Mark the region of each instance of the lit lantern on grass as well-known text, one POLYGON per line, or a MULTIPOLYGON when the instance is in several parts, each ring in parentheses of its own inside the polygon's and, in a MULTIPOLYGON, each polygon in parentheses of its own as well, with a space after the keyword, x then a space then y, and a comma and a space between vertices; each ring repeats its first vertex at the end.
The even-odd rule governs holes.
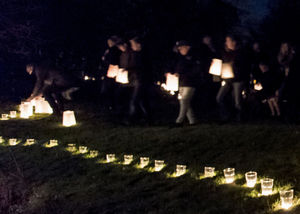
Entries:
POLYGON ((261 180, 261 185, 262 195, 267 196, 272 194, 273 190, 273 184, 274 180, 269 178, 265 178, 261 180))
POLYGON ((131 162, 133 161, 133 155, 124 155, 124 165, 128 165, 132 163, 131 162))
POLYGON ((80 154, 84 154, 88 152, 88 148, 85 146, 79 146, 79 152, 80 154))
POLYGON ((128 84, 129 83, 128 78, 128 71, 127 71, 123 69, 119 69, 115 80, 116 80, 116 82, 124 84, 128 84))
POLYGON ((49 148, 53 147, 58 146, 58 141, 54 139, 50 140, 50 141, 46 143, 45 147, 49 148))
POLYGON ((257 172, 250 171, 250 172, 245 173, 246 183, 247 181, 247 186, 252 188, 253 187, 256 185, 257 179, 257 172))
POLYGON ((184 175, 186 172, 186 165, 176 165, 176 177, 178 177, 184 175))
POLYGON ((204 167, 204 177, 209 178, 210 177, 214 177, 215 175, 215 168, 213 167, 204 167))
POLYGON ((219 76, 221 75, 222 67, 222 60, 218 59, 213 59, 209 70, 209 74, 210 74, 214 75, 219 76))
POLYGON ((178 91, 179 87, 179 76, 175 74, 167 73, 166 76, 166 81, 165 88, 166 90, 174 93, 176 91, 178 91))
POLYGON ((89 154, 90 159, 91 158, 94 158, 98 156, 99 154, 100 153, 96 150, 91 150, 89 154))
POLYGON ((116 160, 115 155, 116 154, 108 154, 107 153, 106 158, 107 163, 114 162, 116 160))
POLYGON ((76 152, 77 149, 75 144, 68 144, 67 149, 69 152, 76 152))
POLYGON ((9 119, 9 115, 7 114, 2 114, 1 116, 1 120, 8 120, 9 119))
POLYGON ((149 157, 140 157, 140 167, 142 168, 146 167, 149 163, 149 157))
POLYGON ((38 98, 37 100, 36 98, 35 105, 35 113, 41 113, 52 114, 53 112, 52 108, 51 107, 47 101, 43 98, 38 98))
POLYGON ((281 190, 280 193, 281 207, 284 209, 290 209, 288 208, 292 207, 293 203, 294 193, 293 189, 289 189, 291 190, 281 190))
POLYGON ((76 121, 74 113, 74 111, 64 111, 63 114, 63 126, 69 127, 75 125, 76 125, 76 121))
POLYGON ((225 179, 225 181, 227 184, 232 183, 234 182, 235 178, 235 169, 233 168, 227 168, 223 170, 225 179))
POLYGON ((17 112, 15 111, 10 111, 10 118, 16 118, 17 116, 17 112))
POLYGON ((164 160, 155 160, 155 163, 154 170, 157 172, 162 170, 164 166, 164 160))
POLYGON ((4 143, 4 140, 2 136, 0 136, 0 144, 4 143))
POLYGON ((9 139, 8 143, 10 146, 14 146, 17 145, 17 139, 16 138, 13 138, 9 139))
POLYGON ((222 66, 221 78, 224 79, 229 79, 234 78, 234 74, 233 69, 231 64, 227 63, 223 63, 222 66))
POLYGON ((29 146, 35 144, 35 140, 33 139, 27 139, 24 145, 25 146, 29 146))
POLYGON ((109 65, 109 67, 107 73, 107 77, 110 78, 115 78, 117 76, 119 69, 118 65, 109 65))
POLYGON ((30 102, 23 102, 25 103, 21 103, 20 108, 20 117, 22 118, 27 119, 33 114, 33 110, 32 106, 30 102))

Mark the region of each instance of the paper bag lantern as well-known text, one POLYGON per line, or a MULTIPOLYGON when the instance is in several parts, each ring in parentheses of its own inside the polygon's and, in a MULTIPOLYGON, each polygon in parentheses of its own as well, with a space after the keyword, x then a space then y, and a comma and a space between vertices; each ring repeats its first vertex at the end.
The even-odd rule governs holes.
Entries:
POLYGON ((32 116, 33 112, 33 108, 30 102, 23 102, 25 103, 21 103, 20 108, 20 117, 23 118, 27 119, 28 118, 31 116, 32 116))
POLYGON ((107 77, 110 78, 115 78, 117 76, 119 69, 118 65, 109 65, 109 67, 107 73, 107 77))
POLYGON ((166 76, 166 90, 171 91, 178 91, 179 85, 179 79, 178 75, 173 74, 169 73, 167 73, 166 76))
POLYGON ((51 107, 47 101, 43 98, 39 98, 41 99, 37 99, 35 103, 35 113, 41 113, 52 114, 53 112, 53 111, 51 107))
POLYGON ((234 78, 234 75, 232 65, 228 63, 223 63, 222 66, 221 78, 224 79, 229 79, 234 78))
POLYGON ((129 83, 128 76, 128 71, 127 71, 123 69, 119 69, 116 77, 116 82, 124 84, 128 84, 129 83))
POLYGON ((17 116, 17 112, 15 111, 10 111, 10 118, 16 118, 17 116))
POLYGON ((221 75, 222 67, 222 60, 218 59, 213 59, 209 70, 209 74, 210 74, 214 75, 219 76, 221 75))
POLYGON ((76 125, 76 121, 74 113, 74 111, 64 111, 63 114, 63 126, 69 127, 70 126, 76 125))

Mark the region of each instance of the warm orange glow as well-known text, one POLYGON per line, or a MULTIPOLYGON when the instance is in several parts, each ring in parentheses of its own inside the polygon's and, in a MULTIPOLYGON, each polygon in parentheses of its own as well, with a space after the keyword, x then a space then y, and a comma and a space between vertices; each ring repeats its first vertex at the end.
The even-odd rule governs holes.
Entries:
POLYGON ((107 77, 110 78, 115 78, 117 76, 119 69, 118 65, 109 65, 109 67, 107 73, 107 77))
POLYGON ((222 69, 221 78, 224 79, 229 79, 234 78, 234 74, 233 72, 232 65, 228 63, 223 63, 222 65, 222 69))

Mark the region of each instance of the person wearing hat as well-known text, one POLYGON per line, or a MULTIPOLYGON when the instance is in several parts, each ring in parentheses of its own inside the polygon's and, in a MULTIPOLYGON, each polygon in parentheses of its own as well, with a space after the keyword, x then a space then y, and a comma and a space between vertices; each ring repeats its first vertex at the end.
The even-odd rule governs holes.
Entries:
POLYGON ((178 53, 178 57, 176 61, 175 68, 175 74, 179 75, 179 99, 180 109, 179 114, 176 120, 176 125, 181 127, 186 117, 190 125, 196 125, 197 121, 194 111, 191 104, 196 88, 197 82, 197 69, 195 69, 195 60, 191 53, 191 46, 189 42, 183 40, 177 42, 175 48, 178 53))

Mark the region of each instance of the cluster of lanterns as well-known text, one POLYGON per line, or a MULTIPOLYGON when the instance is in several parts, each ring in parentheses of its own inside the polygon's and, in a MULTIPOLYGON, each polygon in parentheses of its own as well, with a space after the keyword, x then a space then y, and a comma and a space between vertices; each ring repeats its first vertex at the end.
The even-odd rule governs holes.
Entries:
MULTIPOLYGON (((35 99, 30 102, 22 102, 19 107, 20 113, 20 118, 27 119, 35 113, 40 114, 50 114, 54 113, 48 102, 43 98, 38 98, 36 99, 35 99)), ((68 110, 63 112, 63 116, 62 125, 66 127, 68 127, 76 125, 76 121, 74 111, 73 111, 68 110)), ((10 111, 10 114, 2 114, 1 116, 1 120, 6 120, 17 118, 17 111, 10 111)))
POLYGON ((116 82, 123 84, 127 84, 129 83, 128 76, 128 71, 120 68, 119 67, 118 65, 110 65, 107 72, 107 77, 110 78, 114 78, 116 82))
MULTIPOLYGON (((96 150, 90 150, 85 146, 76 146, 76 144, 67 144, 66 150, 74 154, 80 154, 85 155, 86 158, 94 158, 99 157, 99 152, 96 150)), ((293 188, 288 190, 283 190, 279 191, 280 196, 281 208, 284 209, 288 209, 293 206, 294 196, 294 192, 293 188)), ((264 196, 273 195, 273 188, 274 180, 270 178, 264 178, 260 180, 261 186, 261 195, 264 196)), ((245 173, 246 187, 253 188, 257 183, 257 172, 252 171, 245 173)), ((236 179, 235 168, 227 168, 223 170, 225 182, 225 184, 229 184, 234 183, 235 179, 236 179)), ((154 167, 149 167, 149 170, 153 172, 158 172, 162 170, 166 165, 164 160, 154 160, 154 167)), ((187 165, 176 165, 175 171, 172 175, 172 177, 179 177, 187 173, 187 165)), ((9 139, 6 141, 0 135, 0 144, 4 144, 6 142, 10 146, 15 146, 21 143, 21 140, 14 138, 9 139)), ((204 167, 204 178, 213 178, 216 174, 214 167, 204 167)), ((139 168, 144 168, 150 165, 150 157, 140 157, 139 162, 137 166, 139 168)), ((134 160, 134 156, 131 154, 124 154, 121 164, 126 165, 130 165, 134 160)), ((104 163, 110 163, 117 162, 116 154, 106 154, 106 159, 105 157, 104 163)), ((49 148, 58 146, 58 140, 51 140, 43 144, 44 147, 49 148)), ((37 142, 33 139, 27 139, 23 145, 26 146, 31 146, 37 142)))

